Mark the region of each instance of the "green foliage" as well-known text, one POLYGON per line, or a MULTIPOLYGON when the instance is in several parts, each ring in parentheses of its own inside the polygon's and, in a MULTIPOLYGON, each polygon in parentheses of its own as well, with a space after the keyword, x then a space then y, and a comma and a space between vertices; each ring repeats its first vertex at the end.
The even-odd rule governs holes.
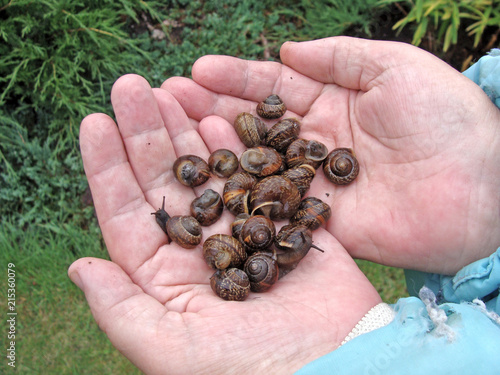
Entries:
POLYGON ((112 83, 118 76, 130 71, 146 74, 136 67, 150 58, 127 33, 127 25, 138 20, 138 12, 148 12, 157 16, 148 3, 129 0, 100 2, 89 0, 74 2, 70 0, 40 0, 35 2, 28 0, 12 1, 0 8, 0 119, 2 125, 0 136, 0 160, 2 172, 0 176, 0 216, 13 215, 21 226, 31 223, 49 222, 55 217, 64 220, 78 210, 79 199, 86 186, 78 148, 78 124, 85 115, 94 112, 109 110, 109 93, 112 83))
POLYGON ((500 0, 414 0, 383 0, 381 4, 398 3, 403 3, 410 8, 406 16, 396 23, 393 28, 400 32, 407 24, 416 24, 412 44, 419 45, 431 26, 437 31, 437 40, 444 38, 443 47, 443 51, 447 51, 451 45, 457 43, 460 29, 463 25, 464 20, 475 21, 465 28, 469 35, 474 37, 474 46, 478 46, 486 26, 500 26, 500 0))
POLYGON ((375 19, 382 9, 378 4, 378 0, 352 0, 348 2, 337 0, 323 0, 319 1, 309 0, 302 0, 301 4, 305 10, 305 14, 307 34, 306 38, 320 38, 344 34, 346 30, 350 30, 351 35, 371 35, 371 28, 375 19))

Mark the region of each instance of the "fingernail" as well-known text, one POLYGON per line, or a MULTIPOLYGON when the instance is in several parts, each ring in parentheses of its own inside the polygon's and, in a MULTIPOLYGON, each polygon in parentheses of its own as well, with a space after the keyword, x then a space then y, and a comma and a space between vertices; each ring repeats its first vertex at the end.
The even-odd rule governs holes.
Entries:
POLYGON ((83 290, 83 283, 77 271, 74 271, 69 274, 69 277, 73 283, 77 285, 79 288, 83 290))

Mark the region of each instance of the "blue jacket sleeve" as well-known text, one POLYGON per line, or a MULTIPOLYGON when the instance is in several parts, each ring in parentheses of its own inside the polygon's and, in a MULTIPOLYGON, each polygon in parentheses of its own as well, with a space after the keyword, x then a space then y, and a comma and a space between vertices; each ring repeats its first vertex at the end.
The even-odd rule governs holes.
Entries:
POLYGON ((359 336, 351 340, 336 350, 310 363, 296 373, 300 375, 315 374, 332 374, 341 375, 346 374, 405 374, 413 375, 444 374, 477 374, 488 375, 498 374, 500 366, 500 322, 496 322, 485 314, 482 307, 470 304, 457 304, 449 303, 429 308, 420 298, 410 297, 399 300, 395 307, 396 317, 389 325, 359 336), (435 311, 442 311, 445 321, 435 319, 435 311))
POLYGON ((476 63, 466 70, 463 74, 472 80, 481 87, 494 103, 500 108, 500 49, 492 49, 488 55, 484 56, 476 63))

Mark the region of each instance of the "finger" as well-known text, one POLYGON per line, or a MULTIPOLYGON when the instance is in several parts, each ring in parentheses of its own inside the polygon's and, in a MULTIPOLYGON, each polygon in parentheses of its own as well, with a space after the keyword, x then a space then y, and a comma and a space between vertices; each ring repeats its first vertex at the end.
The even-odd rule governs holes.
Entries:
MULTIPOLYGON (((171 166, 176 159, 176 155, 159 109, 151 88, 145 79, 137 75, 130 74, 119 78, 112 87, 111 98, 116 118, 126 151, 128 160, 139 185, 148 198, 152 199, 155 191, 167 185, 174 179, 171 166)), ((169 107, 174 107, 168 120, 173 123, 183 116, 182 110, 176 112, 175 103, 168 103, 169 107)))
POLYGON ((192 70, 194 82, 187 79, 173 78, 166 81, 162 86, 173 94, 181 103, 190 116, 194 115, 197 119, 213 114, 219 115, 229 121, 233 121, 237 114, 244 111, 254 113, 256 104, 271 94, 278 94, 287 104, 288 111, 283 117, 299 117, 305 115, 311 104, 321 92, 323 85, 283 65, 273 62, 248 61, 228 56, 205 56, 196 61, 192 70), (199 101, 191 100, 203 96, 203 100, 199 101), (191 111, 186 107, 195 106, 191 111))
POLYGON ((417 62, 422 63, 426 59, 440 60, 417 48, 403 43, 382 41, 374 41, 348 37, 334 37, 298 43, 294 42, 287 42, 282 45, 280 52, 281 59, 284 64, 313 79, 325 83, 334 83, 347 88, 366 91, 379 83, 377 79, 385 72, 394 67, 417 62), (311 64, 311 59, 314 59, 314 64, 311 64))
POLYGON ((177 312, 169 311, 158 301, 144 292, 138 285, 134 284, 125 272, 117 265, 111 262, 94 258, 81 258, 71 265, 68 271, 69 276, 85 294, 93 315, 100 328, 105 332, 115 347, 145 373, 152 374, 169 373, 168 366, 183 359, 188 362, 189 358, 184 358, 187 352, 184 347, 172 344, 186 342, 186 329, 183 324, 183 320, 177 312), (159 354, 154 350, 144 350, 145 347, 158 348, 163 348, 168 351, 168 355, 159 354))
POLYGON ((153 249, 157 249, 160 245, 166 241, 166 237, 151 217, 152 208, 145 200, 144 194, 128 161, 127 156, 118 128, 111 118, 103 114, 95 114, 87 116, 82 122, 80 129, 80 146, 86 175, 91 189, 95 207, 101 229, 110 257, 131 273, 152 254, 153 249), (142 231, 152 234, 143 239, 135 234, 142 231))

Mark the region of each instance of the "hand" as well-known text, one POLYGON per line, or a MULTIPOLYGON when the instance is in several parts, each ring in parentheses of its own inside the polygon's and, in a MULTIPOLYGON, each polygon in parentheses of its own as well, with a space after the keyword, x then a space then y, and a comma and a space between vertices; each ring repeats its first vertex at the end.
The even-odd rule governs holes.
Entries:
MULTIPOLYGON (((314 232, 314 241, 325 253, 311 250, 295 270, 282 279, 269 292, 251 295, 243 302, 227 302, 214 295, 208 283, 212 272, 202 259, 201 246, 191 251, 173 244, 166 245, 167 239, 151 215, 161 204, 162 196, 167 195, 166 209, 171 215, 186 214, 190 201, 208 186, 222 192, 223 181, 215 178, 195 190, 183 186, 173 178, 172 165, 177 156, 191 152, 207 159, 210 152, 223 145, 230 146, 235 140, 235 133, 219 139, 217 130, 203 138, 197 132, 198 124, 188 118, 181 107, 167 91, 159 89, 152 90, 142 77, 128 75, 118 80, 112 89, 112 101, 118 126, 105 114, 94 114, 85 118, 81 125, 80 141, 83 160, 101 229, 112 262, 93 258, 79 259, 68 269, 69 276, 84 292, 96 321, 115 346, 146 374, 227 373, 290 373, 318 357, 334 350, 366 312, 380 301, 380 297, 341 245, 323 227, 314 232)), ((215 233, 228 233, 232 215, 226 211, 218 223, 204 229, 204 238, 215 233)))
POLYGON ((352 255, 388 265, 442 273, 453 273, 468 263, 489 255, 500 245, 500 209, 499 205, 500 173, 499 133, 500 113, 479 87, 437 58, 417 48, 399 43, 370 41, 341 37, 301 43, 285 43, 281 49, 282 63, 246 61, 224 56, 206 56, 197 61, 192 69, 193 81, 178 77, 167 80, 162 87, 175 96, 190 118, 200 122, 199 131, 204 139, 232 133, 231 124, 239 111, 253 111, 256 103, 271 93, 278 93, 288 106, 287 118, 294 116, 302 119, 301 137, 318 140, 326 144, 330 150, 336 147, 353 147, 360 163, 360 174, 354 183, 346 187, 333 187, 319 171, 308 194, 320 197, 332 206, 333 214, 326 228, 352 255))

